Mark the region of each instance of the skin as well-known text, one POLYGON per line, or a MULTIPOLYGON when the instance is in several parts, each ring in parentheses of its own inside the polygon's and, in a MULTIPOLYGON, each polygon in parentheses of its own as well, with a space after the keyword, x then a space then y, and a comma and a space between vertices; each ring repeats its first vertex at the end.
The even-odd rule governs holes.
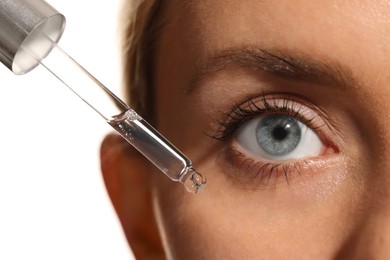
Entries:
MULTIPOLYGON (((168 179, 115 135, 108 136, 102 144, 102 169, 107 188, 133 251, 137 259, 316 259, 387 259, 390 255, 390 163, 387 159, 390 152, 390 95, 389 86, 390 81, 390 1, 378 0, 343 1, 329 0, 266 1, 250 0, 239 1, 229 0, 189 1, 169 0, 164 7, 162 16, 164 23, 157 42, 154 72, 156 87, 156 128, 189 157, 198 171, 208 178, 208 186, 198 195, 187 194, 182 186, 168 179), (284 172, 280 170, 267 182, 259 176, 253 177, 238 160, 229 154, 229 148, 239 146, 233 135, 222 142, 209 137, 204 133, 213 133, 221 127, 218 123, 237 104, 248 98, 283 93, 283 99, 297 101, 315 116, 324 148, 320 154, 314 154, 302 159, 289 159, 299 165, 299 171, 290 169, 286 180, 284 172), (261 50, 330 68, 336 79, 310 80, 267 70, 258 65, 230 63, 215 68, 215 56, 228 50, 261 50)), ((259 163, 264 163, 265 159, 249 153, 241 148, 246 156, 259 163)))

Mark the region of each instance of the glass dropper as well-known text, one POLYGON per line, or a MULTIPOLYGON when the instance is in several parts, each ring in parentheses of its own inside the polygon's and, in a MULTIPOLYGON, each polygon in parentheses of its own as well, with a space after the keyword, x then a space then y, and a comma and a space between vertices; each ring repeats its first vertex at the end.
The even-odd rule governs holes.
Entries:
POLYGON ((140 116, 61 49, 57 44, 62 34, 65 24, 65 18, 43 0, 0 0, 0 61, 17 74, 22 74, 32 70, 36 65, 41 64, 98 113, 124 138, 168 177, 172 180, 182 183, 188 192, 197 193, 207 184, 205 178, 195 171, 190 160, 140 116))

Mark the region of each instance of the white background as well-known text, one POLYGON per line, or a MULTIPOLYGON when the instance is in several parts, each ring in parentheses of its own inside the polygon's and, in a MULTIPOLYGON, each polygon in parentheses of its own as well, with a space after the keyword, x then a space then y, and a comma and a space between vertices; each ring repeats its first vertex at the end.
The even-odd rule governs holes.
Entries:
MULTIPOLYGON (((23 76, 15 76, 4 66, 0 64, 0 243, 0 259, 73 259, 131 259, 131 254, 104 187, 100 171, 99 158, 99 146, 104 135, 111 130, 105 121, 42 67, 38 68, 23 76)), ((46 0, 67 17, 67 24, 64 35, 59 45, 104 84, 120 96, 120 67, 118 33, 118 25, 120 0, 46 0)))

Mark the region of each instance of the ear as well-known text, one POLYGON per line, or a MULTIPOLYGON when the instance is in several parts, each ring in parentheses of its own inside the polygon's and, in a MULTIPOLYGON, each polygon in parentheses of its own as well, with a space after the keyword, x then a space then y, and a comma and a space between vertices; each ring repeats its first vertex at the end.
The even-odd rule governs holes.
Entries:
POLYGON ((151 164, 137 151, 121 137, 110 133, 104 140, 101 147, 101 167, 106 187, 114 207, 119 217, 129 243, 136 259, 159 259, 164 258, 164 255, 159 234, 152 209, 151 192, 151 187, 149 183, 149 177, 151 164))

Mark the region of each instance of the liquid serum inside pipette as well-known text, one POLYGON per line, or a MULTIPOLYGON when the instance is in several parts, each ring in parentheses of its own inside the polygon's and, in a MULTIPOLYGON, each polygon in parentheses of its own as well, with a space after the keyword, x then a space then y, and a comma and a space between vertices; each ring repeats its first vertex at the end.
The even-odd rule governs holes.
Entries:
POLYGON ((132 145, 167 176, 172 180, 182 183, 188 192, 193 193, 199 192, 206 185, 206 179, 194 170, 191 161, 132 109, 130 108, 73 59, 69 56, 55 44, 51 53, 39 62, 43 65, 66 85, 86 103, 98 113, 126 140, 132 145))
POLYGON ((192 193, 197 193, 203 188, 206 183, 205 178, 193 169, 191 161, 186 157, 133 110, 130 109, 108 121, 109 124, 124 138, 155 165, 158 168, 172 180, 181 182, 185 186, 186 190, 192 193))

